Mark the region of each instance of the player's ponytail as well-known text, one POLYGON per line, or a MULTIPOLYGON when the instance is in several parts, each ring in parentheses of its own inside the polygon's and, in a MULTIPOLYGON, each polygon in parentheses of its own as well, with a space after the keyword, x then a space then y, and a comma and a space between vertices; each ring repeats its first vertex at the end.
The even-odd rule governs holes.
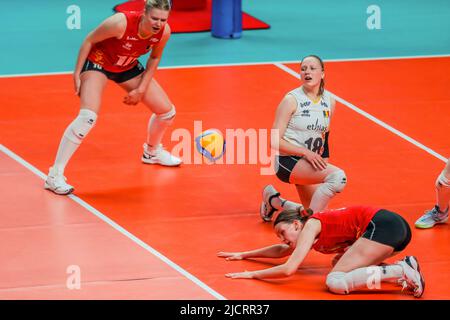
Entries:
POLYGON ((313 210, 309 208, 305 209, 303 209, 299 211, 300 216, 303 218, 307 219, 313 215, 313 210))
POLYGON ((303 207, 301 207, 300 210, 284 210, 279 213, 274 222, 274 227, 278 224, 283 222, 286 223, 292 223, 296 220, 300 221, 301 223, 305 223, 313 213, 313 212, 310 208, 306 209, 303 207))
POLYGON ((324 91, 325 83, 324 79, 322 77, 320 84, 319 90, 319 94, 320 96, 323 95, 324 91))
POLYGON ((154 8, 167 11, 170 11, 172 6, 171 0, 146 0, 145 7, 145 12, 149 12, 150 10, 154 8))

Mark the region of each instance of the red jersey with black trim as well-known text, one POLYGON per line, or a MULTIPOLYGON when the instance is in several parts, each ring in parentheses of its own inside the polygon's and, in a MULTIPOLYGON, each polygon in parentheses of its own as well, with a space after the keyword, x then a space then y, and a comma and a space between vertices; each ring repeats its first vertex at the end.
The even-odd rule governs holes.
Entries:
POLYGON ((152 48, 154 46, 159 43, 164 32, 165 26, 158 33, 153 35, 148 38, 142 38, 138 32, 140 19, 144 15, 143 11, 133 11, 129 12, 122 12, 125 14, 127 21, 127 25, 126 30, 121 39, 114 38, 110 38, 94 44, 87 58, 94 63, 98 64, 107 71, 112 72, 122 72, 130 69, 137 65, 139 57, 149 52, 152 48))
POLYGON ((327 254, 336 253, 342 253, 358 239, 365 231, 370 221, 380 209, 380 208, 365 206, 351 206, 349 207, 322 211, 314 214, 309 218, 314 218, 320 220, 321 224, 321 231, 316 240, 313 247, 316 251, 327 254))

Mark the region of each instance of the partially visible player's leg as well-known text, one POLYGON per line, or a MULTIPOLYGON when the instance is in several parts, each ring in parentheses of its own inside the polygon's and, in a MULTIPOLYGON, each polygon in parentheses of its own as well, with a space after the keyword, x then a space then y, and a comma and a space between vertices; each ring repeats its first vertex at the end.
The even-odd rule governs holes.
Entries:
POLYGON ((326 169, 320 171, 316 170, 304 159, 300 157, 288 156, 278 156, 276 160, 277 177, 284 182, 295 184, 299 193, 301 199, 308 203, 308 207, 304 203, 300 204, 281 198, 279 193, 270 184, 263 189, 263 198, 260 209, 260 215, 264 221, 270 221, 272 216, 277 210, 284 209, 302 210, 304 208, 310 208, 315 212, 323 210, 326 208, 331 198, 337 193, 341 192, 345 186, 347 181, 344 171, 335 166, 328 164, 326 169))
MULTIPOLYGON (((271 220, 274 213, 279 210, 296 210, 301 211, 304 207, 299 203, 289 201, 281 197, 279 192, 271 185, 268 185, 263 188, 262 196, 262 200, 260 206, 260 215, 263 220, 267 222, 271 220)), ((301 157, 293 156, 275 156, 275 169, 277 178, 283 182, 290 183, 290 178, 292 171, 294 167, 301 157)))
POLYGON ((411 256, 408 256, 394 264, 386 265, 387 264, 380 265, 384 260, 392 255, 394 251, 392 247, 363 238, 359 238, 337 262, 332 271, 328 274, 326 282, 327 286, 331 292, 339 294, 346 294, 361 289, 381 289, 381 282, 402 282, 405 288, 409 288, 414 294, 414 296, 419 297, 423 294, 424 288, 424 282, 417 259, 411 256))
POLYGON ((327 285, 331 292, 342 294, 346 294, 352 291, 364 288, 375 289, 381 289, 381 282, 392 282, 401 283, 403 287, 411 290, 417 298, 423 294, 425 283, 416 257, 408 256, 394 264, 387 265, 382 263, 384 260, 405 249, 411 240, 411 231, 409 225, 404 218, 397 214, 386 210, 379 210, 371 220, 368 226, 361 237, 352 245, 345 252, 336 262, 332 271, 327 278, 327 285))
POLYGON ((443 171, 440 176, 439 175, 436 185, 437 183, 437 203, 439 207, 441 212, 447 211, 447 213, 449 208, 450 194, 450 158, 449 158, 443 171))
POLYGON ((444 169, 437 178, 435 183, 436 193, 436 203, 435 207, 428 211, 416 221, 415 226, 418 228, 430 228, 437 224, 441 223, 445 223, 448 219, 449 210, 450 190, 450 160, 449 158, 444 169))
POLYGON ((311 203, 311 200, 313 196, 320 184, 313 184, 309 185, 296 185, 297 192, 301 200, 301 202, 304 206, 305 208, 309 208, 311 203))
POLYGON ((45 184, 45 188, 62 195, 71 193, 74 189, 71 185, 67 184, 64 175, 64 171, 67 164, 83 140, 94 126, 100 109, 102 94, 108 78, 103 73, 96 71, 87 71, 82 73, 80 77, 81 81, 80 98, 80 111, 78 115, 69 125, 66 129, 61 139, 60 143, 54 163, 50 169, 45 184))
POLYGON ((439 176, 436 182, 436 192, 437 204, 439 211, 443 213, 446 212, 448 216, 449 209, 450 193, 450 159, 448 159, 447 163, 444 169, 439 176))
POLYGON ((387 266, 382 270, 375 266, 382 262, 393 253, 394 249, 386 245, 374 242, 364 238, 360 238, 344 253, 336 263, 334 267, 327 277, 326 284, 329 290, 334 293, 341 294, 346 294, 359 289, 367 289, 372 283, 369 278, 376 276, 380 280, 392 280, 392 278, 401 278, 403 274, 401 266, 387 266))
POLYGON ((304 208, 301 204, 290 201, 281 197, 279 192, 271 185, 268 185, 263 188, 262 197, 262 201, 260 207, 260 215, 263 220, 267 222, 271 221, 272 218, 275 212, 279 210, 296 210, 300 212, 304 208))
MULTIPOLYGON (((175 106, 173 105, 165 92, 155 79, 152 79, 148 89, 144 95, 142 101, 153 113, 150 118, 148 124, 148 129, 147 140, 144 146, 144 154, 141 160, 145 163, 152 164, 159 164, 167 166, 177 166, 181 164, 181 160, 163 149, 161 142, 164 135, 168 127, 172 124, 176 114, 175 106)), ((120 86, 129 92, 137 87, 141 80, 142 75, 139 76, 119 84, 120 86)))

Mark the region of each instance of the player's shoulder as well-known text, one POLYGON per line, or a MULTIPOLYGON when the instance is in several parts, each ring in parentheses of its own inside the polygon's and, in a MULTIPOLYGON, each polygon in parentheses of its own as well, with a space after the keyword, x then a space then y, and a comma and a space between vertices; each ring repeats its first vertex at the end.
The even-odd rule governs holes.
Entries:
POLYGON ((115 13, 109 17, 109 20, 114 23, 126 23, 127 21, 127 17, 125 13, 123 12, 119 12, 115 13))
POLYGON ((323 100, 327 103, 329 103, 331 108, 334 109, 336 102, 336 101, 332 93, 327 90, 324 90, 323 95, 322 94, 323 100))
POLYGON ((300 87, 298 87, 289 91, 286 95, 293 97, 294 100, 299 104, 303 103, 309 100, 304 91, 301 85, 300 87))
POLYGON ((288 91, 287 94, 288 95, 300 96, 304 95, 304 92, 301 86, 296 88, 295 88, 288 91))
POLYGON ((167 42, 171 35, 171 29, 169 24, 167 22, 164 26, 164 29, 161 31, 160 32, 159 36, 161 40, 163 43, 167 42))
POLYGON ((305 230, 309 230, 317 234, 318 233, 321 231, 322 223, 321 219, 321 215, 312 215, 307 221, 305 224, 305 230))
POLYGON ((333 95, 329 91, 325 89, 323 92, 322 97, 323 95, 323 98, 331 100, 334 100, 333 95))
POLYGON ((279 109, 284 111, 284 110, 288 111, 292 113, 293 111, 294 113, 297 108, 297 101, 295 97, 292 94, 288 93, 283 97, 283 98, 279 106, 279 109))
POLYGON ((170 25, 167 23, 166 23, 164 28, 164 32, 163 35, 170 35, 172 31, 171 32, 171 28, 170 25))
POLYGON ((106 19, 104 23, 109 27, 118 30, 125 30, 127 26, 127 18, 124 12, 117 12, 106 19))

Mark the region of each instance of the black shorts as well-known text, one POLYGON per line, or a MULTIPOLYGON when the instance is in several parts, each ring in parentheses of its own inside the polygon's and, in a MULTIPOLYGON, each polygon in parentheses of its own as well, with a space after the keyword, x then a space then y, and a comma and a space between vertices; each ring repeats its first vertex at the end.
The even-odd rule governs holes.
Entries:
POLYGON ((296 156, 276 156, 275 159, 276 176, 282 181, 288 183, 289 183, 290 176, 293 169, 297 163, 302 157, 296 156))
POLYGON ((411 239, 411 230, 407 221, 402 217, 396 213, 381 208, 375 215, 369 223, 362 237, 366 238, 373 241, 393 247, 395 252, 399 252, 406 248, 411 239))
MULTIPOLYGON (((282 181, 290 184, 289 180, 293 169, 299 160, 303 158, 304 157, 296 156, 281 156, 281 155, 275 157, 275 164, 276 176, 282 181)), ((327 157, 321 156, 325 159, 327 157)))
POLYGON ((139 75, 145 71, 145 69, 139 61, 138 61, 137 65, 130 69, 122 72, 111 72, 103 69, 101 65, 95 63, 89 60, 86 60, 81 71, 81 73, 85 71, 97 71, 105 74, 108 79, 112 80, 117 83, 122 83, 131 79, 139 75))
MULTIPOLYGON (((279 179, 284 182, 289 183, 290 176, 293 169, 299 160, 303 158, 299 156, 285 156, 281 155, 275 157, 275 166, 276 174, 279 179)), ((329 132, 325 132, 325 138, 324 147, 321 156, 323 158, 329 158, 329 146, 328 144, 329 132)))

